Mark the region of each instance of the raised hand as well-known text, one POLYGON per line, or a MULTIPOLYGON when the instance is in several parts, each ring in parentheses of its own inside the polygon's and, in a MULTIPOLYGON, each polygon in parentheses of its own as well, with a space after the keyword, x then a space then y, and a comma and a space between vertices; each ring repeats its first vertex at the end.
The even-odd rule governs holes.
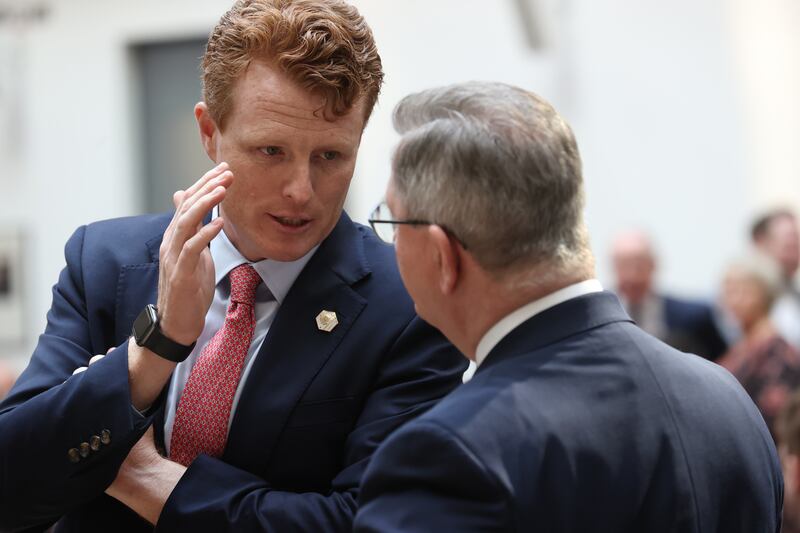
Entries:
POLYGON ((223 228, 223 219, 218 217, 203 227, 203 218, 212 208, 224 199, 227 187, 233 182, 233 175, 224 161, 205 175, 185 191, 177 191, 174 195, 175 214, 164 235, 159 254, 160 262, 157 304, 162 332, 169 338, 184 345, 190 345, 197 339, 202 331, 206 314, 214 294, 214 267, 208 246, 210 242, 223 228))

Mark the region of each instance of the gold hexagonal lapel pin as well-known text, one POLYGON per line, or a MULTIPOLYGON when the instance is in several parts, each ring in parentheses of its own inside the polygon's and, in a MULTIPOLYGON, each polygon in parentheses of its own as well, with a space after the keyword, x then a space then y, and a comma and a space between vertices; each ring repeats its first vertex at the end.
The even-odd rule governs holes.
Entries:
POLYGON ((317 315, 316 319, 316 323, 319 330, 326 332, 331 332, 338 324, 338 319, 336 313, 332 311, 323 310, 317 315))

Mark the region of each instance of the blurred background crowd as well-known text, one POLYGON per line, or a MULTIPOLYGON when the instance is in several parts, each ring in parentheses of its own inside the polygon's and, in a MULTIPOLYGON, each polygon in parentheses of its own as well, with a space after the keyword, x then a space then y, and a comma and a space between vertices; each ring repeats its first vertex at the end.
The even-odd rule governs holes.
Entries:
POLYGON ((658 257, 651 236, 641 230, 631 229, 616 235, 611 250, 616 290, 628 312, 641 328, 680 350, 699 355, 728 369, 741 383, 761 412, 778 446, 784 468, 786 491, 784 532, 797 531, 800 524, 800 372, 800 286, 797 275, 800 264, 800 228, 796 214, 790 210, 781 208, 766 212, 752 222, 748 243, 743 243, 741 253, 726 264, 719 282, 718 298, 711 302, 677 297, 657 286, 654 281, 658 266, 658 257))
MULTIPOLYGON (((346 208, 354 219, 363 223, 385 188, 394 138, 390 110, 404 94, 437 85, 472 79, 504 81, 530 89, 550 100, 572 125, 582 151, 588 198, 587 218, 600 279, 607 289, 616 291, 639 326, 670 344, 728 368, 754 399, 779 444, 786 473, 787 532, 800 520, 796 494, 800 488, 800 287, 798 283, 800 186, 800 4, 793 0, 500 0, 353 0, 373 27, 387 74, 386 87, 363 139, 360 159, 346 208)), ((198 63, 207 33, 230 0, 0 0, 0 179, 5 200, 0 217, 0 399, 24 366, 44 325, 52 287, 63 264, 62 246, 76 226, 98 219, 167 209, 172 191, 191 183, 209 167, 198 141, 191 110, 200 93, 198 63)))

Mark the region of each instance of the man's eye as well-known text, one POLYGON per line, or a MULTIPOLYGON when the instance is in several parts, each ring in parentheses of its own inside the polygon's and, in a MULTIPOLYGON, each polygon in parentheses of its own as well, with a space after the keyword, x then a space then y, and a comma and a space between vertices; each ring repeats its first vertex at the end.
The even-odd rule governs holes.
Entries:
POLYGON ((323 160, 324 159, 330 161, 336 159, 339 155, 339 153, 335 151, 326 151, 322 153, 323 160))
POLYGON ((281 151, 280 147, 274 146, 268 146, 260 149, 265 154, 271 156, 280 155, 281 151))

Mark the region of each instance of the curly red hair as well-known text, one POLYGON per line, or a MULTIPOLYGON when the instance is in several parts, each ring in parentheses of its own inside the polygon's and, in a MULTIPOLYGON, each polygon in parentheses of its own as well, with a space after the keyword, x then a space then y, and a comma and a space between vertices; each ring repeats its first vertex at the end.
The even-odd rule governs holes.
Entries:
POLYGON ((232 106, 232 87, 253 59, 265 59, 274 62, 303 87, 323 95, 326 102, 324 111, 327 116, 343 116, 363 97, 366 123, 377 100, 383 80, 382 64, 370 29, 356 8, 340 0, 238 0, 228 12, 224 14, 210 35, 202 63, 204 99, 215 122, 221 127, 232 106))

